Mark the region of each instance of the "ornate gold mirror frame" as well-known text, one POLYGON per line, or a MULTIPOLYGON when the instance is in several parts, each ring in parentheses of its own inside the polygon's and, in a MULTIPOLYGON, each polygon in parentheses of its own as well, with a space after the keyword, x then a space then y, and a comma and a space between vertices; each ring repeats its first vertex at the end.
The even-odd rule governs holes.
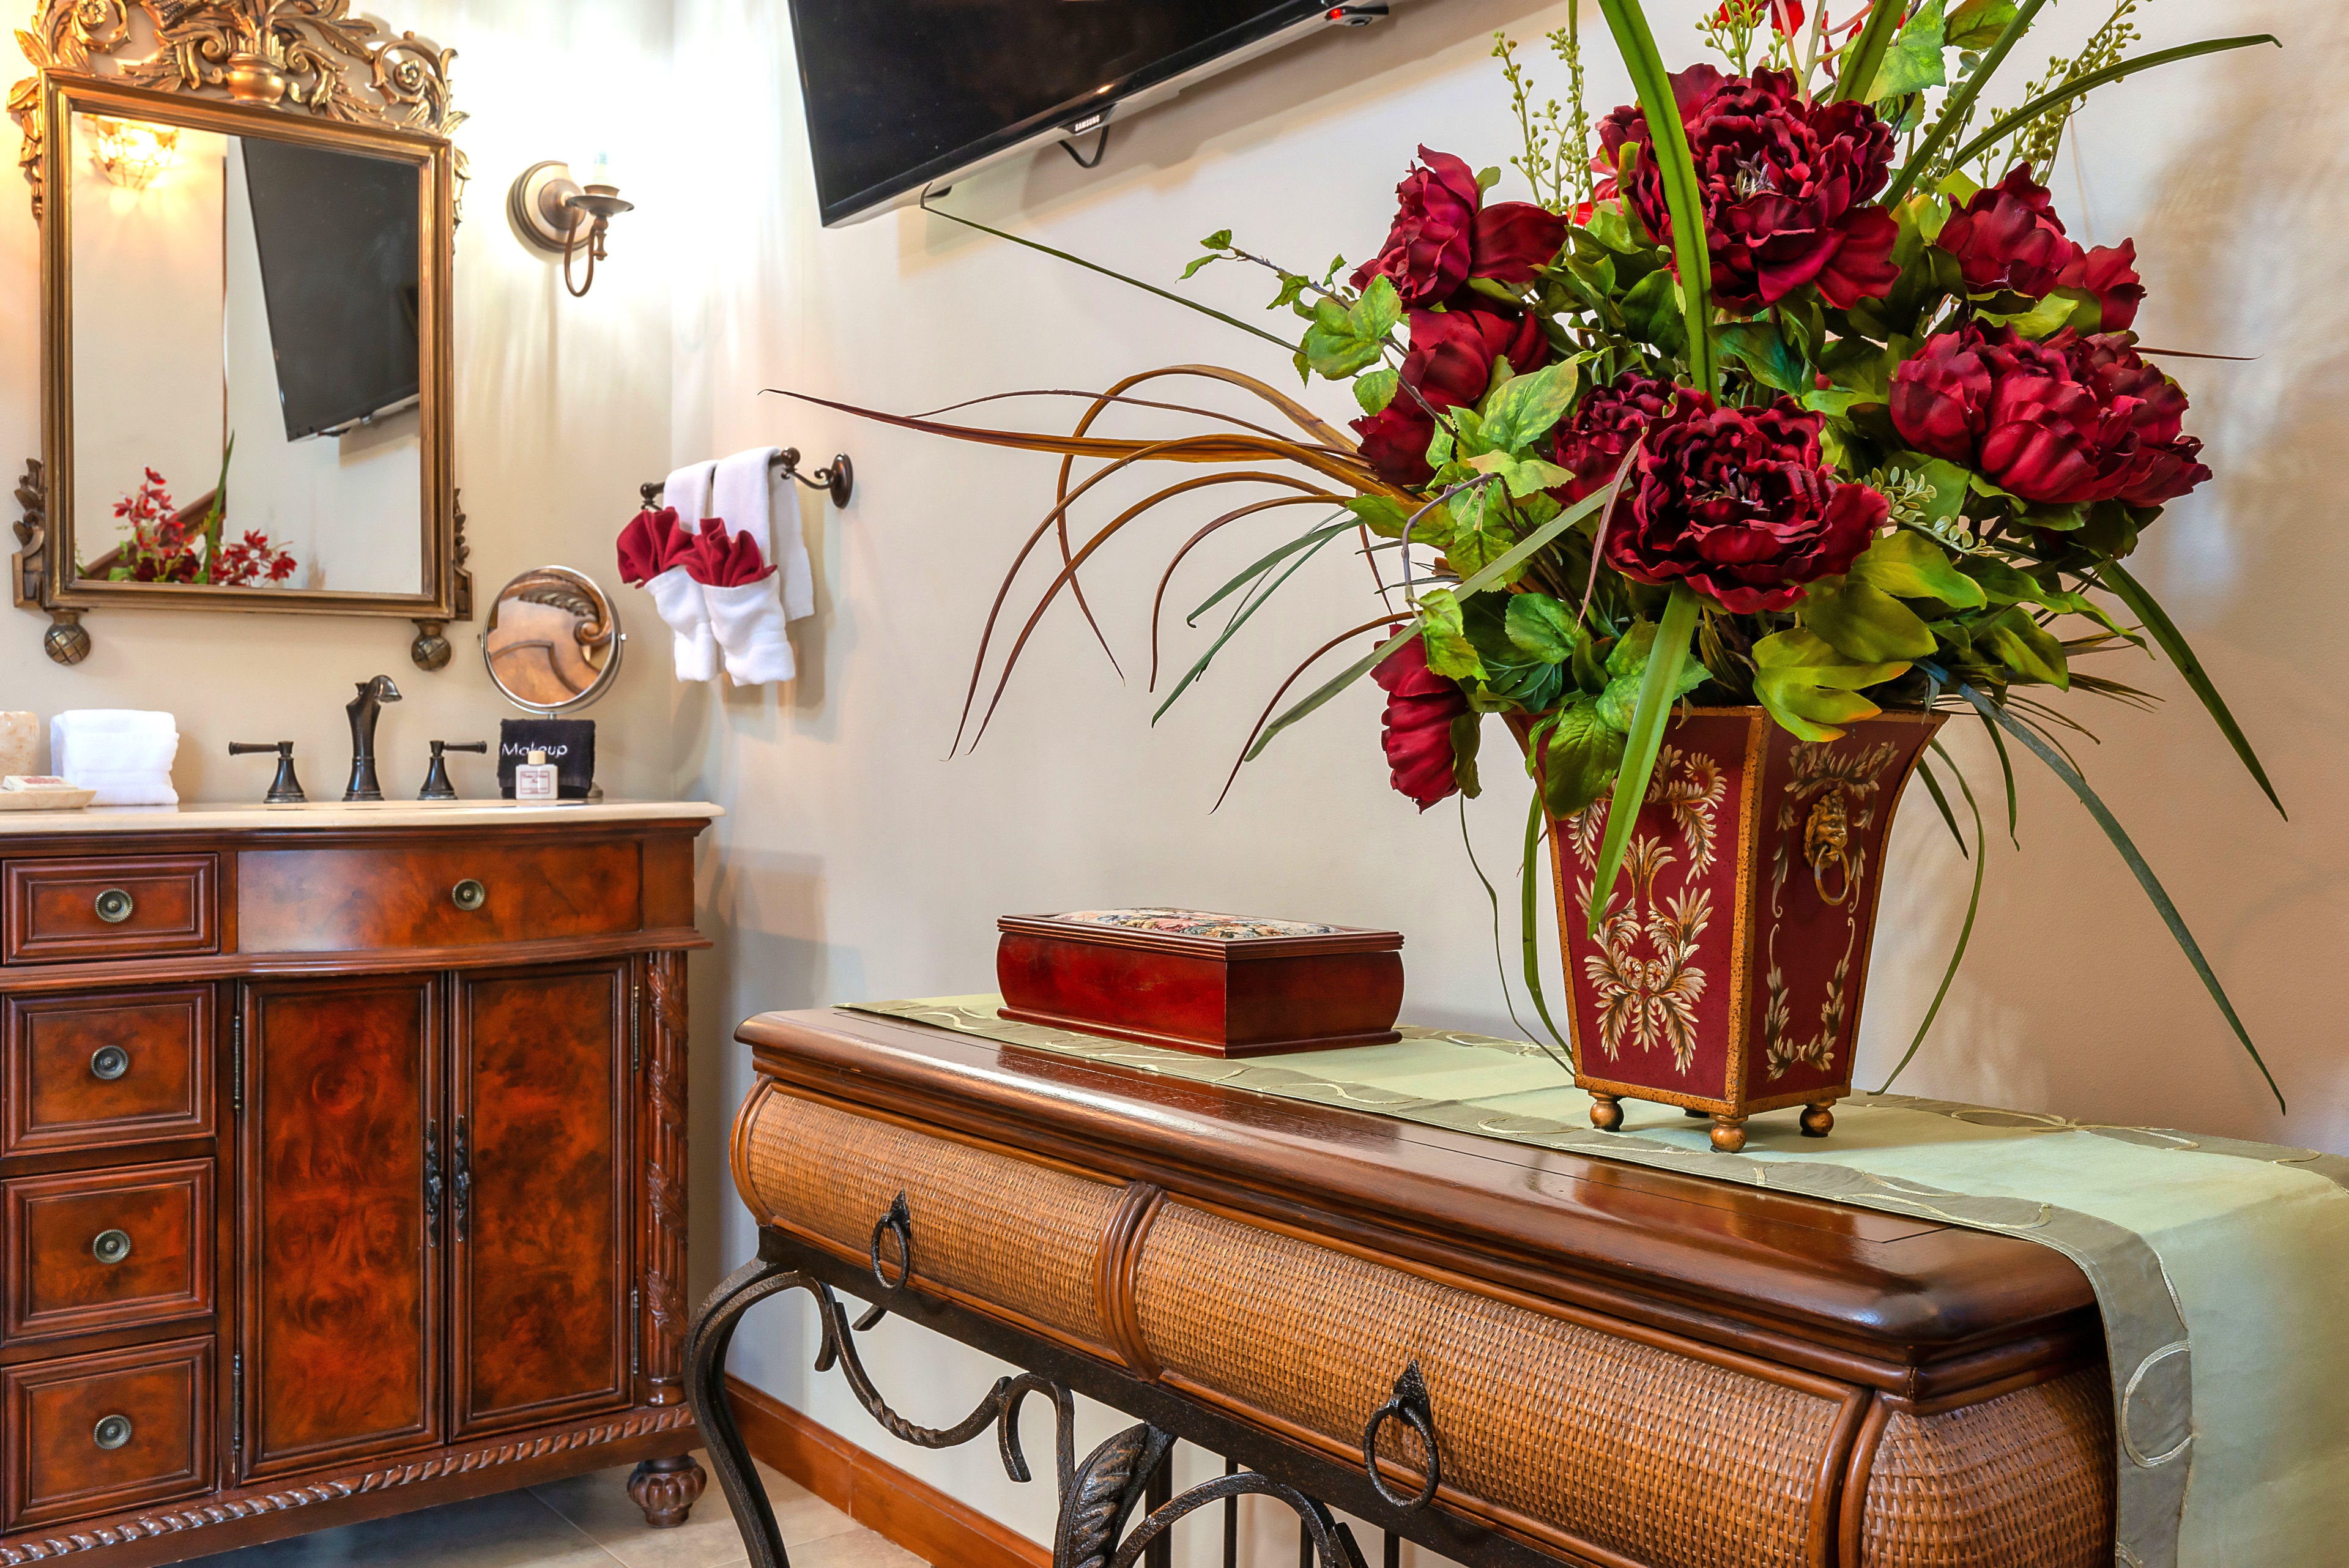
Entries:
POLYGON ((7 108, 24 132, 20 157, 42 235, 44 451, 20 481, 10 588, 15 605, 49 612, 43 649, 58 664, 78 663, 91 648, 80 617, 91 608, 142 607, 399 617, 418 623, 410 656, 425 670, 443 669, 452 657, 445 625, 471 619, 471 583, 453 472, 451 258, 463 161, 450 138, 465 116, 450 109, 448 70, 455 52, 347 15, 350 0, 43 0, 33 28, 16 36, 39 72, 13 88, 7 108), (423 591, 413 596, 105 581, 77 577, 74 534, 71 212, 45 210, 45 193, 60 188, 71 146, 68 117, 77 110, 305 144, 414 162, 419 170, 419 273, 423 591))

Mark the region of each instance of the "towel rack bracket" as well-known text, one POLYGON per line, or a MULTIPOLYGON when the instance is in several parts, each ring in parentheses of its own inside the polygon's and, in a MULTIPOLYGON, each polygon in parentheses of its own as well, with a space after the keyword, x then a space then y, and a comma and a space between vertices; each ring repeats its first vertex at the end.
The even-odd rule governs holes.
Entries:
MULTIPOLYGON (((769 459, 771 465, 808 488, 827 491, 836 507, 845 508, 854 493, 854 464, 845 453, 836 453, 830 465, 803 473, 799 471, 802 454, 795 448, 786 448, 769 459)), ((649 508, 659 501, 665 490, 665 480, 642 483, 638 488, 644 504, 649 508)))

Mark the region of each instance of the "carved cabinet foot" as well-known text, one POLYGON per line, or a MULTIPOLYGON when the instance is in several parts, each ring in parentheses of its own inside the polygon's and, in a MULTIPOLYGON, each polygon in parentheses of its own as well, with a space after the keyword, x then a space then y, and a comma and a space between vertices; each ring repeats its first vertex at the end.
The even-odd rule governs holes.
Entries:
POLYGON ((685 1524, 707 1484, 707 1473, 690 1455, 643 1461, 637 1465, 626 1485, 629 1497, 642 1510, 648 1524, 656 1528, 673 1528, 685 1524))

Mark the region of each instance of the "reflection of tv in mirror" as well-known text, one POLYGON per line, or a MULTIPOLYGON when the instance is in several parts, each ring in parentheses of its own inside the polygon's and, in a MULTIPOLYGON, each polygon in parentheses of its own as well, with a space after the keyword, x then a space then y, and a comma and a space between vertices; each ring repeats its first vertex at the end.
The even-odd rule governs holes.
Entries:
POLYGON ((241 145, 287 440, 337 433, 416 402, 420 393, 419 343, 419 171, 416 165, 285 142, 242 137, 241 145))

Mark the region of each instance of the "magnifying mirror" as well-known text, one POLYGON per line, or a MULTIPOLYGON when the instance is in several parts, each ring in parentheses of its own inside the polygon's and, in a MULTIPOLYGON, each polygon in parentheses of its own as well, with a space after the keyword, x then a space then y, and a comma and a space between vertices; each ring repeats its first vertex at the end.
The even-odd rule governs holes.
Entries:
POLYGON ((582 710, 605 694, 619 672, 625 642, 615 607, 601 588, 584 574, 561 566, 544 566, 520 574, 498 592, 490 607, 481 643, 491 679, 512 702, 532 713, 551 714, 582 710))

